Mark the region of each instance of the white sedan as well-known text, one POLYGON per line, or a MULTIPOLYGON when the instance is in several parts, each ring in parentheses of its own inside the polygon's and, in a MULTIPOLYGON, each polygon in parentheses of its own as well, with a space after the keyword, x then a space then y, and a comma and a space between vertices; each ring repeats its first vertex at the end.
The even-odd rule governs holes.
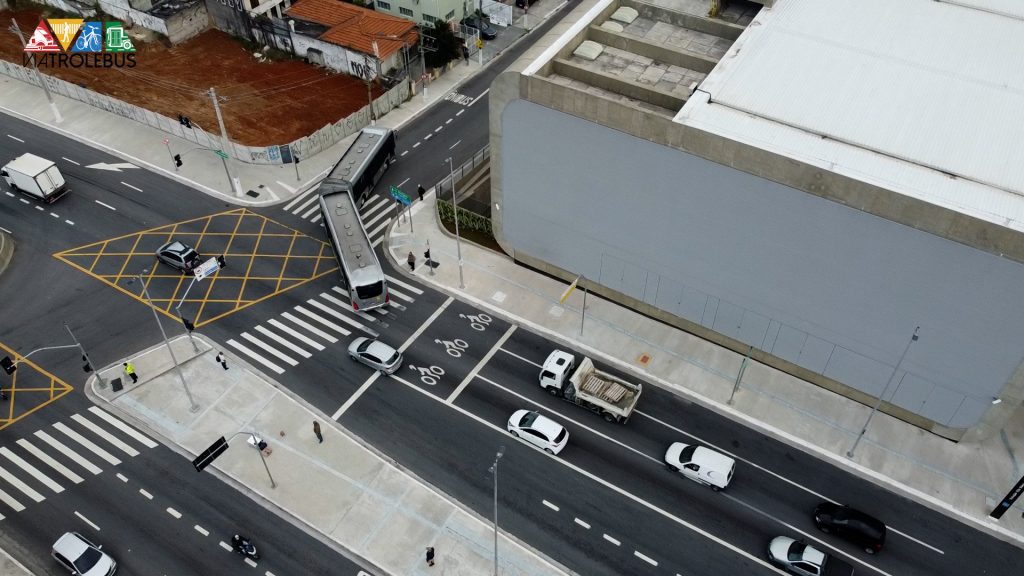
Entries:
POLYGON ((116 572, 117 564, 112 558, 101 550, 102 546, 97 546, 76 532, 67 532, 54 543, 51 550, 51 555, 72 574, 84 576, 111 576, 116 572))
POLYGON ((735 469, 735 460, 729 457, 702 446, 675 442, 667 450, 664 458, 668 468, 698 483, 710 486, 715 491, 721 490, 727 487, 731 480, 735 469))
POLYGON ((569 436, 567 430, 561 425, 549 418, 534 411, 518 410, 510 418, 507 425, 508 431, 514 436, 542 449, 551 454, 558 454, 565 448, 569 436))

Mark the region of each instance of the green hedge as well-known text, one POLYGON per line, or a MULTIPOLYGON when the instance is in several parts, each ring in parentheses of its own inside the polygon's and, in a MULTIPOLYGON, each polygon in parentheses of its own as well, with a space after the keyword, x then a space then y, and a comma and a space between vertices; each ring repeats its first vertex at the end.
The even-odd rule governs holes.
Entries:
MULTIPOLYGON (((458 222, 460 229, 478 231, 493 237, 492 225, 490 219, 459 207, 458 211, 459 217, 458 222)), ((437 200, 437 208, 438 214, 442 221, 449 223, 454 222, 454 210, 451 202, 443 200, 437 200)))

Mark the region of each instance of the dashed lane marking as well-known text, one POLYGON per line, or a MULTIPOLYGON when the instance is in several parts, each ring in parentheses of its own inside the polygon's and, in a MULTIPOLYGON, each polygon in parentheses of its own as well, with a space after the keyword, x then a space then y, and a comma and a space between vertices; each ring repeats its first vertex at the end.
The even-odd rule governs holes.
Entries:
POLYGON ((26 142, 25 141, 19 138, 9 134, 7 134, 7 137, 22 143, 26 142))
POLYGON ((62 157, 62 159, 73 164, 81 166, 79 165, 82 165, 78 162, 70 159, 66 157, 62 157))
POLYGON ((139 192, 143 192, 143 190, 137 187, 122 181, 120 183, 125 186, 133 189, 139 192))
POLYGON ((94 200, 96 203, 104 207, 110 209, 108 210, 116 211, 116 208, 103 202, 98 200, 94 200))
POLYGON ((603 534, 603 538, 607 541, 611 543, 616 546, 620 546, 621 542, 618 540, 612 537, 607 534, 603 534))

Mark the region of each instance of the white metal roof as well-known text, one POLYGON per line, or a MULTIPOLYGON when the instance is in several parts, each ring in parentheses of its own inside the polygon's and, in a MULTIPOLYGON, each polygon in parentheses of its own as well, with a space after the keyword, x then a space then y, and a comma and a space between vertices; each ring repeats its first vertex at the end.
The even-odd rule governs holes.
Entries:
POLYGON ((1024 66, 1024 3, 1014 0, 961 0, 959 5, 928 0, 779 0, 774 7, 763 9, 676 117, 676 121, 763 148, 1024 232, 1024 66))

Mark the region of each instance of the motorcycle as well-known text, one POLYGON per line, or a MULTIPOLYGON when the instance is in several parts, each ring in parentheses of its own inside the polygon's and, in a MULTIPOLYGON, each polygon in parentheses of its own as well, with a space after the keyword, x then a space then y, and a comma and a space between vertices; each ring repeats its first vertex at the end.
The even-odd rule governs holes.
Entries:
POLYGON ((255 546, 248 538, 235 534, 232 539, 232 546, 235 552, 242 556, 256 560, 260 558, 255 546))

